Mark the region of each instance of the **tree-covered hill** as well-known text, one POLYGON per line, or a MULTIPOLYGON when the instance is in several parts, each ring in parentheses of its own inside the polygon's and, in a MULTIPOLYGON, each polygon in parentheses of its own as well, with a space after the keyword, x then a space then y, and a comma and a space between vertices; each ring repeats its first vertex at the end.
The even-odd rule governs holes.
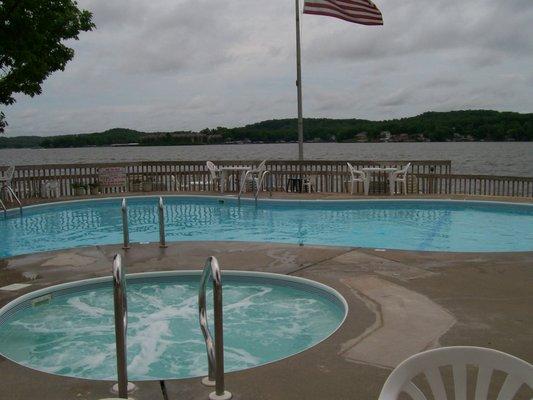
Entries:
POLYGON ((44 137, 36 136, 26 136, 8 137, 0 136, 0 149, 3 148, 36 148, 40 147, 44 137))
MULTIPOLYGON (((391 141, 461 141, 465 140, 476 141, 533 141, 533 113, 526 114, 480 110, 469 111, 429 112, 413 117, 381 121, 373 121, 358 119, 338 119, 310 118, 304 120, 305 140, 310 141, 364 142, 391 141)), ((117 128, 102 132, 84 134, 55 136, 51 137, 24 136, 9 138, 0 136, 0 148, 29 147, 67 147, 106 146, 117 144, 137 143, 141 145, 174 145, 246 142, 284 142, 297 140, 297 119, 279 119, 265 121, 235 128, 227 128, 205 129, 199 132, 184 131, 172 132, 142 132, 129 129, 117 128)))
MULTIPOLYGON (((328 141, 332 140, 341 141, 348 141, 355 140, 357 133, 366 132, 369 141, 378 141, 381 132, 390 132, 392 136, 397 135, 408 135, 410 140, 422 140, 422 136, 426 139, 432 141, 461 140, 467 139, 496 141, 511 140, 529 141, 533 139, 533 114, 523 114, 511 112, 503 112, 479 110, 475 111, 430 112, 413 117, 381 121, 373 121, 357 119, 305 119, 304 124, 305 140, 318 139, 328 141)), ((295 134, 297 127, 297 119, 283 119, 266 121, 239 128, 230 129, 225 132, 224 137, 230 137, 237 140, 247 139, 268 141, 285 140, 295 140, 295 134)))

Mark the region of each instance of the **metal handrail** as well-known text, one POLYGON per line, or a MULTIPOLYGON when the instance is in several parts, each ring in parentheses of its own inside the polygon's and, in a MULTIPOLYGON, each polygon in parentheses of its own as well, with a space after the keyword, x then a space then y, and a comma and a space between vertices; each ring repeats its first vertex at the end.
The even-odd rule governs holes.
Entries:
POLYGON ((257 184, 255 190, 254 196, 256 200, 262 187, 264 180, 265 176, 270 173, 268 170, 263 170, 263 168, 258 169, 251 169, 247 171, 243 177, 238 194, 239 201, 242 194, 246 187, 246 181, 249 175, 254 179, 254 174, 257 174, 257 184))
POLYGON ((123 236, 123 249, 128 249, 130 248, 129 243, 129 231, 128 222, 127 203, 126 198, 123 198, 121 207, 122 213, 123 236))
POLYGON ((125 273, 120 255, 116 254, 113 261, 113 267, 112 271, 113 277, 114 299, 115 330, 116 342, 117 365, 118 379, 118 392, 119 398, 128 398, 127 352, 126 340, 127 330, 127 307, 126 284, 125 273))
POLYGON ((163 198, 159 197, 158 211, 159 225, 160 248, 165 248, 167 247, 166 243, 165 234, 164 211, 164 207, 163 198))
POLYGON ((198 298, 199 316, 199 322, 205 341, 208 360, 208 375, 206 384, 211 385, 214 380, 215 384, 215 392, 212 392, 209 397, 212 400, 230 399, 232 396, 230 392, 225 391, 224 376, 224 360, 223 337, 223 313, 222 290, 221 271, 217 259, 211 256, 206 261, 201 278, 198 298), (215 340, 214 342, 208 325, 206 295, 206 287, 209 280, 213 281, 214 318, 215 332, 215 340))
MULTIPOLYGON (((20 213, 22 214, 22 210, 23 210, 22 204, 19 198, 16 194, 11 186, 7 182, 3 182, 1 189, 0 187, 0 192, 7 190, 10 194, 16 201, 19 206, 20 213)), ((6 217, 7 213, 7 209, 4 204, 0 198, 0 204, 4 210, 4 214, 6 217)))
POLYGON ((253 170, 247 170, 241 180, 238 194, 237 196, 239 200, 243 192, 246 188, 246 181, 248 176, 251 175, 253 176, 253 170))
POLYGON ((257 201, 259 194, 262 189, 262 185, 263 187, 265 177, 271 172, 267 171, 263 171, 259 179, 258 184, 256 188, 255 196, 255 200, 257 201))

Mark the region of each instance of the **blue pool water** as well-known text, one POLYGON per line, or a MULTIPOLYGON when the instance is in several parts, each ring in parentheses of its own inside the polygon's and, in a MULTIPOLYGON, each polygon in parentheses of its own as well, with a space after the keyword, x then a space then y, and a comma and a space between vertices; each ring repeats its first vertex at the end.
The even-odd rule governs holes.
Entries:
MULTIPOLYGON (((533 205, 519 204, 455 201, 286 201, 261 200, 256 206, 253 201, 241 201, 240 206, 236 199, 176 196, 165 198, 167 241, 223 240, 232 241, 257 241, 396 249, 430 251, 486 252, 491 251, 533 251, 533 205)), ((70 202, 26 208, 21 218, 13 212, 7 220, 0 218, 0 258, 41 251, 99 244, 122 243, 121 199, 106 199, 95 201, 70 202)), ((130 235, 131 242, 158 242, 157 197, 133 198, 128 198, 130 235)))
MULTIPOLYGON (((223 274, 225 371, 242 370, 278 360, 305 350, 331 335, 342 323, 347 312, 346 303, 338 293, 325 286, 304 279, 268 274, 227 272, 223 274)), ((99 279, 99 283, 86 283, 80 286, 47 289, 50 300, 41 302, 42 293, 8 306, 0 314, 0 354, 25 366, 55 374, 81 378, 111 380, 116 379, 116 362, 112 282, 99 279)), ((207 374, 207 359, 204 340, 199 327, 197 301, 200 276, 198 271, 158 275, 140 274, 128 277, 128 371, 130 380, 152 380, 196 377, 207 374)), ((208 317, 212 328, 212 294, 208 292, 208 317)))

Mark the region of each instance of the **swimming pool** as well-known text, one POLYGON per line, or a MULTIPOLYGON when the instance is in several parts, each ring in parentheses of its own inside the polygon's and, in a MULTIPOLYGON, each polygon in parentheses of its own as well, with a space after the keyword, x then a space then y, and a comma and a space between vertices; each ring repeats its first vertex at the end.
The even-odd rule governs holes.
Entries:
MULTIPOLYGON (((66 376, 90 379, 116 380, 116 371, 113 290, 110 278, 99 278, 55 286, 27 294, 0 309, 0 354, 22 365, 45 372, 66 376)), ((229 372, 250 368, 279 360, 303 351, 319 343, 336 331, 346 318, 348 307, 343 297, 336 291, 322 284, 301 278, 266 273, 223 271, 225 369, 229 372)), ((207 375, 207 358, 204 340, 199 326, 197 305, 200 271, 181 271, 136 274, 128 275, 128 372, 130 380, 178 379, 207 375)), ((212 324, 212 304, 208 300, 208 316, 212 324)), ((208 291, 208 299, 212 300, 212 294, 208 291)))
MULTIPOLYGON (((419 200, 309 201, 260 200, 256 205, 253 201, 243 200, 239 203, 235 198, 226 198, 191 196, 166 196, 165 201, 165 217, 167 241, 194 241, 203 240, 250 241, 361 247, 429 251, 483 252, 494 251, 533 251, 533 205, 488 202, 419 200)), ((7 219, 0 218, 1 257, 81 246, 118 243, 122 242, 121 198, 77 201, 27 207, 21 217, 13 210, 7 219)), ((128 197, 130 237, 131 242, 158 242, 157 197, 128 197)))

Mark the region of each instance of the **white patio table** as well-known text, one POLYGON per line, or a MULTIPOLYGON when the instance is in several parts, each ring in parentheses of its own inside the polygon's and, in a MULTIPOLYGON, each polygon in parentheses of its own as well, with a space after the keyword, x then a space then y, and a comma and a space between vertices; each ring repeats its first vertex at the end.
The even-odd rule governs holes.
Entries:
MULTIPOLYGON (((389 176, 388 177, 390 193, 392 196, 394 193, 394 188, 392 184, 391 186, 391 177, 394 172, 398 171, 398 168, 392 167, 369 167, 365 168, 360 169, 365 173, 366 187, 369 188, 370 186, 370 182, 372 174, 376 174, 385 173, 389 176)), ((368 193, 365 194, 368 195, 368 193)))
POLYGON ((243 172, 245 172, 252 169, 252 167, 246 166, 220 166, 219 169, 221 173, 220 194, 224 194, 228 172, 233 173, 237 173, 238 175, 238 179, 239 185, 238 190, 240 190, 240 185, 244 184, 241 181, 243 172))

